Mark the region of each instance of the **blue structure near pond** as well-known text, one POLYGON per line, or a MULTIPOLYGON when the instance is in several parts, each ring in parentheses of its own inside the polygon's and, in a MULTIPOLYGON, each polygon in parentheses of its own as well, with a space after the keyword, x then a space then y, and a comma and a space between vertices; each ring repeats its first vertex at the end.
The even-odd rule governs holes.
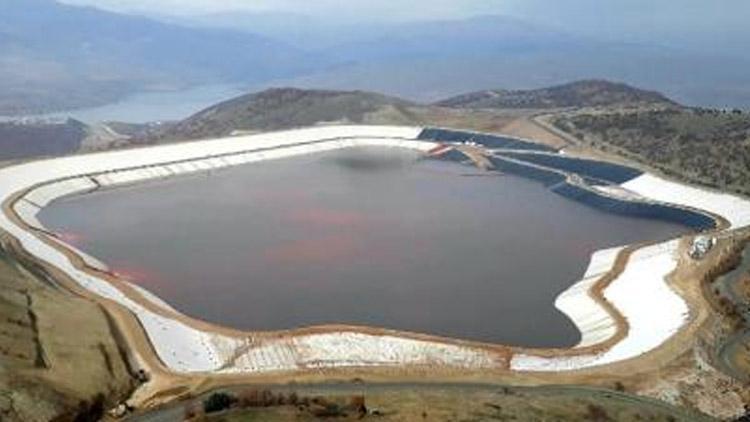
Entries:
POLYGON ((499 156, 495 156, 489 158, 494 167, 498 170, 507 173, 527 178, 541 182, 546 186, 551 186, 565 181, 567 176, 562 172, 535 166, 528 165, 511 160, 499 156))
POLYGON ((489 149, 507 149, 537 151, 556 152, 556 149, 545 145, 531 142, 509 137, 460 131, 434 128, 425 128, 417 138, 421 140, 431 140, 439 142, 475 142, 489 149))
POLYGON ((562 155, 531 153, 513 152, 503 152, 502 155, 510 157, 527 162, 547 167, 561 170, 617 184, 623 183, 633 179, 643 174, 641 171, 626 166, 600 161, 562 156, 562 155))
MULTIPOLYGON (((568 181, 569 176, 574 175, 579 176, 580 181, 590 186, 612 184, 619 185, 642 175, 641 171, 627 166, 589 159, 569 157, 557 154, 555 150, 546 146, 508 137, 434 128, 427 128, 419 135, 419 139, 430 140, 441 142, 474 142, 494 151, 488 158, 496 170, 541 182, 555 193, 604 211, 622 215, 660 220, 684 225, 698 231, 710 230, 718 226, 714 217, 698 211, 654 202, 623 199, 604 194, 585 186, 568 181)), ((463 161, 466 157, 458 151, 452 150, 441 158, 456 161, 463 161)))
POLYGON ((603 195, 583 187, 564 182, 552 187, 552 191, 568 198, 602 210, 616 214, 660 220, 684 225, 698 231, 710 230, 717 227, 717 223, 714 218, 700 212, 658 203, 626 200, 603 195))

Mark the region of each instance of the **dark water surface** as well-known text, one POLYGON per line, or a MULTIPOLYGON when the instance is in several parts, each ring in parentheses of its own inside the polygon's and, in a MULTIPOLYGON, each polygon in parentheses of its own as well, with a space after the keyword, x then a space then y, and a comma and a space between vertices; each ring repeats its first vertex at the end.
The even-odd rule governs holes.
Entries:
POLYGON ((556 296, 584 273, 591 253, 598 249, 640 241, 662 239, 687 230, 681 226, 607 214, 555 195, 539 184, 513 176, 484 176, 469 167, 451 163, 417 159, 416 152, 383 148, 356 148, 258 163, 212 173, 105 191, 59 201, 41 213, 42 222, 53 230, 65 233, 68 239, 159 296, 184 313, 216 323, 251 330, 282 329, 329 323, 365 324, 477 340, 533 346, 570 346, 580 337, 573 324, 552 306, 556 296))

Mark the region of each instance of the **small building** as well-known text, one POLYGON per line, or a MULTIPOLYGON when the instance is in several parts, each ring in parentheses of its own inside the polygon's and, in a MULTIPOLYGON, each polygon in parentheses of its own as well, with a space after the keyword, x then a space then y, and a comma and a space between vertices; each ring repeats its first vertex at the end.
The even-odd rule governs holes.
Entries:
POLYGON ((706 236, 696 236, 693 240, 692 244, 690 248, 689 253, 690 257, 694 259, 701 259, 712 249, 716 242, 716 240, 714 237, 706 236))

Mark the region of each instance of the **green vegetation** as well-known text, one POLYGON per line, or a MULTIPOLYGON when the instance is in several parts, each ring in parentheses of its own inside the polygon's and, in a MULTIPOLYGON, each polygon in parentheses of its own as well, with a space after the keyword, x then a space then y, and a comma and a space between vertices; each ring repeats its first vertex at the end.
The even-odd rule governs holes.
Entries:
POLYGON ((205 400, 203 404, 203 408, 204 412, 209 413, 217 412, 228 409, 236 400, 235 398, 227 393, 223 392, 217 392, 212 394, 205 400))
POLYGON ((350 397, 340 396, 330 398, 317 395, 313 397, 305 396, 299 397, 296 392, 276 392, 266 389, 258 389, 248 388, 235 391, 220 391, 211 393, 202 403, 201 412, 193 403, 189 403, 184 409, 184 420, 199 419, 232 409, 237 414, 241 417, 252 415, 252 419, 262 415, 256 409, 275 409, 275 411, 265 411, 265 417, 278 414, 288 414, 291 410, 303 415, 308 415, 321 418, 328 417, 344 417, 351 415, 364 416, 367 412, 363 396, 355 395, 350 397))
POLYGON ((603 151, 618 154, 655 168, 666 174, 697 183, 743 194, 750 194, 750 114, 738 111, 726 111, 699 109, 673 109, 645 110, 625 112, 576 113, 555 118, 552 123, 558 128, 575 136, 586 144, 603 151))
POLYGON ((323 123, 411 123, 415 118, 407 109, 412 104, 406 101, 378 94, 355 91, 338 91, 306 90, 291 88, 279 88, 246 95, 213 106, 177 124, 156 136, 156 138, 177 139, 190 139, 229 135, 234 131, 266 131, 308 126, 323 123))
MULTIPOLYGON (((7 124, 8 135, 0 143, 10 144, 0 152, 0 158, 27 157, 79 151, 103 150, 138 145, 227 136, 232 134, 261 132, 327 124, 370 124, 436 126, 491 132, 520 133, 528 137, 538 135, 549 141, 538 127, 529 134, 526 120, 540 109, 574 106, 640 107, 644 105, 662 108, 670 108, 675 104, 660 94, 641 90, 626 85, 603 81, 580 81, 574 83, 537 90, 519 91, 485 91, 457 97, 432 105, 419 104, 394 97, 364 91, 341 91, 276 88, 241 96, 210 107, 182 121, 159 124, 131 124, 120 122, 109 122, 105 125, 79 128, 71 145, 65 128, 48 125, 11 123, 7 124), (45 131, 59 132, 52 140, 45 131)), ((74 122, 69 120, 65 125, 72 126, 74 122)))
POLYGON ((540 109, 554 108, 615 106, 619 107, 650 106, 677 106, 674 102, 657 92, 641 90, 624 84, 601 80, 583 80, 567 84, 546 88, 531 90, 492 90, 470 93, 443 100, 436 104, 440 106, 458 108, 517 108, 540 109))
MULTIPOLYGON (((412 386, 392 387, 362 386, 359 393, 353 394, 356 387, 338 391, 312 390, 304 394, 301 390, 294 400, 243 402, 241 398, 231 410, 213 415, 201 415, 189 410, 185 415, 187 420, 199 420, 237 422, 262 421, 270 422, 291 420, 312 421, 328 418, 345 421, 351 420, 404 421, 426 420, 433 421, 574 421, 708 421, 710 418, 652 400, 607 390, 572 387, 484 387, 480 388, 427 386, 416 388, 412 386)), ((287 396, 266 391, 259 396, 278 398, 287 396)))
POLYGON ((178 123, 167 125, 140 136, 140 142, 157 143, 166 140, 182 140, 226 136, 236 132, 255 132, 285 129, 322 124, 369 124, 430 125, 492 132, 501 131, 515 120, 533 113, 533 109, 604 106, 615 107, 673 107, 675 103, 658 93, 636 89, 627 85, 604 81, 589 80, 537 90, 517 91, 484 91, 459 96, 430 105, 414 103, 394 97, 362 91, 334 91, 287 88, 272 89, 239 97, 208 108, 178 123))

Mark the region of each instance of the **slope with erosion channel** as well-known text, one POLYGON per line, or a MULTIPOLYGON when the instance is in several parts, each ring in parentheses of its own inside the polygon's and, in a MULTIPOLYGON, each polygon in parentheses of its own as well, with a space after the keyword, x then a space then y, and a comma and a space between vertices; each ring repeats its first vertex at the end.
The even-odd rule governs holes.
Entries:
POLYGON ((127 398, 135 385, 123 346, 118 340, 108 316, 97 304, 56 288, 31 260, 18 261, 14 257, 19 251, 15 242, 3 236, 0 252, 0 371, 0 420, 7 421, 51 420, 59 417, 67 421, 78 417, 99 418, 104 410, 127 398))

